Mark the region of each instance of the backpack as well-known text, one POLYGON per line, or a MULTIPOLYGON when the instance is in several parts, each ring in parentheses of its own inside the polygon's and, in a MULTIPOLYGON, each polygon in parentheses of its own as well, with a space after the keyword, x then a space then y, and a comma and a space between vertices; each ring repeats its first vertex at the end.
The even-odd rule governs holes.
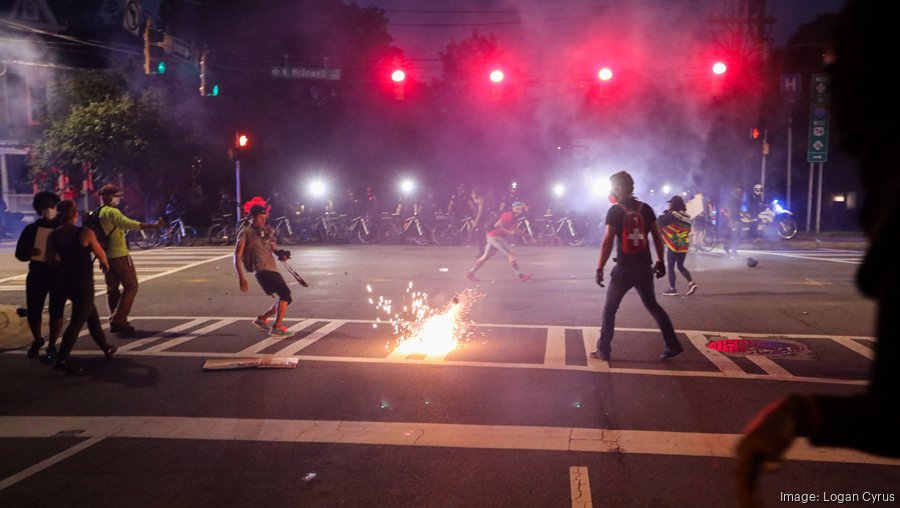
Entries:
POLYGON ((93 230, 101 247, 106 251, 110 245, 112 232, 118 227, 116 226, 107 234, 101 224, 99 215, 101 210, 105 205, 100 205, 99 207, 87 213, 83 221, 83 226, 93 230))
POLYGON ((618 204, 625 210, 625 215, 623 221, 620 242, 623 254, 628 255, 634 255, 642 253, 648 250, 649 246, 648 235, 648 230, 645 224, 643 216, 640 212, 643 205, 641 201, 634 200, 635 208, 630 208, 621 203, 618 204))

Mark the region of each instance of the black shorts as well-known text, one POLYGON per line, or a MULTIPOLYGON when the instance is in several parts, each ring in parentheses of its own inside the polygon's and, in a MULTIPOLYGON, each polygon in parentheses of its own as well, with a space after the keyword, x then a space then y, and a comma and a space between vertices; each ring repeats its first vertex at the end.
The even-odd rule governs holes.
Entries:
POLYGON ((279 299, 288 303, 292 303, 291 293, 281 274, 275 271, 260 271, 255 273, 256 278, 261 287, 267 295, 277 294, 279 299))

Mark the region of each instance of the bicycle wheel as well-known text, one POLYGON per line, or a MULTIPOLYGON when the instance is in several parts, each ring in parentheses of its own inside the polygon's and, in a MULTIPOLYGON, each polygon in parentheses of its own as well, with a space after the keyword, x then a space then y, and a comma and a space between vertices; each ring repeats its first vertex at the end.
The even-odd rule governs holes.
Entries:
POLYGON ((431 230, 423 223, 418 225, 418 227, 411 227, 412 231, 411 233, 413 242, 417 245, 420 246, 430 245, 431 241, 431 230))
POLYGON ((208 243, 211 245, 221 246, 227 244, 232 235, 232 227, 226 224, 217 224, 210 227, 208 233, 208 243))
POLYGON ((280 245, 295 245, 299 242, 297 238, 290 229, 290 225, 284 222, 278 225, 275 232, 276 236, 276 243, 280 245))
POLYGON ((581 229, 577 227, 575 221, 568 221, 563 224, 560 230, 560 234, 567 245, 575 247, 584 245, 585 240, 585 236, 581 229))
POLYGON ((195 228, 188 225, 183 226, 184 234, 178 229, 174 232, 174 241, 175 245, 184 246, 192 246, 196 242, 197 236, 197 232, 195 228))
POLYGON ((432 231, 432 240, 437 245, 450 245, 454 243, 454 226, 449 220, 438 220, 436 223, 432 231))
POLYGON ((713 250, 717 241, 717 237, 715 229, 707 228, 698 232, 698 250, 705 252, 709 252, 713 250))
POLYGON ((154 230, 134 230, 129 232, 126 236, 129 244, 143 250, 149 249, 155 246, 158 240, 158 233, 154 230))
POLYGON ((397 244, 401 243, 403 236, 402 227, 393 221, 383 221, 380 228, 380 232, 379 232, 382 243, 389 244, 397 244))

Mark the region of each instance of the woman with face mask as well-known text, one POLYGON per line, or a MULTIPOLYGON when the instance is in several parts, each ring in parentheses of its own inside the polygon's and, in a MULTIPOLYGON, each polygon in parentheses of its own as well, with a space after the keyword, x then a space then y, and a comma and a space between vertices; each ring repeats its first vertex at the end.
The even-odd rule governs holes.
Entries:
POLYGON ((58 226, 57 213, 57 206, 60 201, 59 197, 51 192, 42 191, 34 195, 33 206, 38 215, 38 220, 24 228, 18 240, 15 252, 16 258, 24 262, 29 262, 29 269, 26 278, 26 297, 27 319, 33 341, 27 353, 27 358, 36 358, 45 343, 42 333, 42 314, 45 302, 49 295, 49 330, 46 353, 49 362, 57 355, 56 343, 64 322, 63 314, 65 303, 65 298, 60 287, 60 272, 53 252, 48 250, 48 236, 58 226))

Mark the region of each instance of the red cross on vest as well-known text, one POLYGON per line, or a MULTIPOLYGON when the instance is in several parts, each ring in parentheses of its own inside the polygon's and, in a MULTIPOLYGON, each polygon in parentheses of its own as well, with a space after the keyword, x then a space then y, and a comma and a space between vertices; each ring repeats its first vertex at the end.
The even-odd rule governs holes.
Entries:
POLYGON ((643 232, 639 228, 635 228, 627 235, 627 239, 632 243, 634 247, 639 247, 646 238, 643 232))

